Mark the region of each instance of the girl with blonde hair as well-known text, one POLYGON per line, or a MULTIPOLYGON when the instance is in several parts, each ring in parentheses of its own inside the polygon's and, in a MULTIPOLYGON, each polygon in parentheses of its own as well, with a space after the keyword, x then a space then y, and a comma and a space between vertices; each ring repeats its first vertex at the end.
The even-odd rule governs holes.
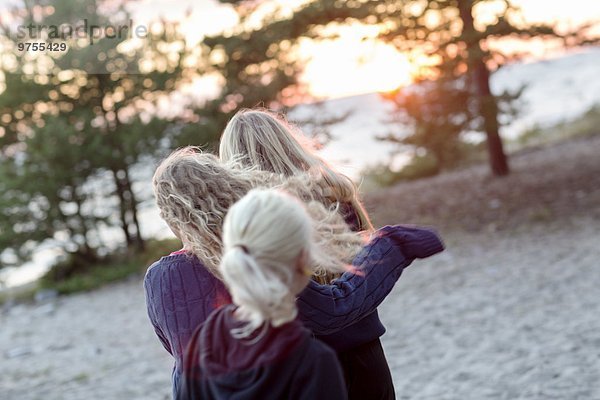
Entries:
MULTIPOLYGON (((285 178, 271 173, 238 167, 230 163, 222 163, 213 155, 201 153, 197 148, 188 147, 175 152, 160 164, 153 177, 153 188, 161 216, 183 244, 183 250, 162 258, 149 267, 144 282, 148 315, 158 337, 167 351, 174 356, 173 383, 174 392, 178 388, 182 370, 184 350, 195 328, 206 320, 209 314, 220 306, 231 302, 230 294, 223 282, 223 272, 219 267, 223 250, 223 222, 229 209, 252 189, 273 187, 284 190, 303 201, 315 227, 313 240, 321 250, 312 254, 310 265, 312 274, 328 273, 349 261, 360 273, 345 272, 329 286, 310 281, 297 300, 299 318, 315 335, 325 335, 347 329, 359 320, 370 319, 376 308, 390 291, 402 272, 414 259, 427 257, 444 249, 435 232, 425 229, 397 226, 383 228, 374 233, 368 243, 364 244, 361 235, 350 231, 339 214, 315 200, 312 180, 303 175, 285 178)), ((345 340, 351 344, 358 338, 363 341, 366 333, 348 331, 345 340)), ((287 223, 285 218, 270 224, 268 228, 287 223)))
POLYGON ((329 164, 315 153, 312 144, 309 139, 284 119, 276 114, 266 110, 258 109, 243 109, 234 115, 227 125, 220 139, 219 155, 222 162, 236 159, 248 167, 254 167, 286 176, 294 176, 309 172, 324 182, 324 201, 330 203, 339 203, 340 211, 348 222, 357 230, 372 230, 373 228, 368 215, 358 197, 357 188, 350 178, 332 168, 329 164))
MULTIPOLYGON (((283 118, 272 112, 260 109, 243 109, 234 115, 227 125, 221 137, 219 152, 221 161, 240 160, 244 165, 289 176, 297 176, 308 172, 317 177, 323 184, 326 196, 322 196, 321 200, 325 205, 336 204, 348 224, 356 231, 374 229, 366 212, 358 197, 356 186, 348 177, 336 171, 314 152, 307 138, 283 118)), ((353 332, 360 333, 351 344, 346 339, 348 330, 319 338, 338 351, 351 399, 361 399, 366 397, 388 399, 394 397, 394 387, 388 364, 379 337, 385 332, 376 311, 367 318, 359 322, 349 329, 353 332)), ((334 275, 325 275, 326 281, 319 277, 315 278, 323 284, 338 277, 334 275)))
MULTIPOLYGON (((314 239, 314 222, 298 200, 280 191, 254 189, 232 206, 225 219, 223 229, 223 255, 219 267, 225 284, 231 295, 233 304, 215 310, 194 334, 187 349, 182 383, 177 399, 221 399, 234 397, 240 399, 272 398, 277 399, 346 399, 347 395, 340 367, 335 353, 324 344, 313 337, 297 318, 296 296, 304 289, 310 279, 312 260, 321 259, 322 248, 314 239)), ((343 264, 329 266, 335 271, 343 271, 343 264)))

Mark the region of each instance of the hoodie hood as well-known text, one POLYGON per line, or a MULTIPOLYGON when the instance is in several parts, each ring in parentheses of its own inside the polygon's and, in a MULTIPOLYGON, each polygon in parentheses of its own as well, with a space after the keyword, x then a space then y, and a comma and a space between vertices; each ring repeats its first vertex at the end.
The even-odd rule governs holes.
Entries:
POLYGON ((302 399, 328 400, 347 399, 342 373, 335 353, 325 345, 312 337, 308 330, 297 320, 276 328, 269 326, 242 340, 231 337, 231 329, 238 328, 243 325, 233 317, 235 306, 225 306, 215 311, 193 336, 187 350, 182 385, 179 389, 177 399, 182 400, 202 399, 206 400, 229 399, 302 399))
POLYGON ((236 339, 231 336, 231 330, 245 325, 234 317, 235 306, 231 305, 222 308, 213 313, 202 327, 199 333, 199 350, 198 359, 201 370, 202 376, 208 379, 212 379, 232 373, 257 369, 261 367, 273 365, 284 359, 300 345, 309 335, 309 331, 303 327, 300 321, 296 320, 276 328, 269 326, 264 329, 259 328, 248 337, 243 339, 236 339))

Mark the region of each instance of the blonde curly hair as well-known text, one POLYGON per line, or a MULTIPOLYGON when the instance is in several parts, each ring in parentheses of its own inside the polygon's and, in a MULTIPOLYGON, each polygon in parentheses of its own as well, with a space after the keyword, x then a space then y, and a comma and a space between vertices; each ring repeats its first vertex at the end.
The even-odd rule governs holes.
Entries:
POLYGON ((337 264, 350 262, 364 242, 362 235, 351 231, 335 208, 326 208, 319 199, 323 196, 323 185, 306 174, 292 177, 285 177, 264 171, 242 167, 234 160, 230 162, 221 162, 213 154, 203 153, 198 147, 186 147, 174 152, 159 165, 153 177, 153 189, 161 217, 182 242, 185 250, 197 256, 211 273, 222 280, 218 267, 222 252, 222 225, 229 208, 254 188, 278 188, 286 191, 303 201, 311 218, 315 232, 315 243, 323 249, 315 259, 312 268, 314 276, 323 276, 337 264))

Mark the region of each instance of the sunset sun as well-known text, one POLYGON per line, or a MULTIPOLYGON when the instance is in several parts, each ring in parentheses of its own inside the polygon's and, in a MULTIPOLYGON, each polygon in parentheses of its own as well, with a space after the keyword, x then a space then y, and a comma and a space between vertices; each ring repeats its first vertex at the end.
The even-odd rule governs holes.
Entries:
POLYGON ((353 32, 347 31, 341 32, 338 38, 317 43, 307 43, 303 46, 301 51, 310 52, 311 57, 304 70, 301 80, 308 85, 311 94, 317 97, 341 97, 374 92, 389 92, 412 83, 414 74, 417 68, 411 64, 406 56, 398 52, 393 46, 368 37, 365 41, 358 38, 365 33, 356 28, 353 32))

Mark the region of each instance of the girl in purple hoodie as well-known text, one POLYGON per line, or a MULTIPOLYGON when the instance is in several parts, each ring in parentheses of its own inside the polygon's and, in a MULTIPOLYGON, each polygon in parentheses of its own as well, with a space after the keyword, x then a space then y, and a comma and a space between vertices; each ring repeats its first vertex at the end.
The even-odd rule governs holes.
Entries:
POLYGON ((326 256, 327 248, 315 241, 314 225, 320 223, 310 218, 300 201, 282 192, 272 190, 253 190, 231 207, 225 219, 223 230, 223 256, 219 267, 224 283, 231 295, 233 304, 216 309, 193 335, 185 355, 182 382, 177 398, 181 400, 206 399, 271 399, 344 400, 347 396, 341 369, 334 351, 313 336, 300 322, 295 299, 308 283, 312 274, 312 265, 321 264, 330 272, 343 272, 343 265, 326 256))

